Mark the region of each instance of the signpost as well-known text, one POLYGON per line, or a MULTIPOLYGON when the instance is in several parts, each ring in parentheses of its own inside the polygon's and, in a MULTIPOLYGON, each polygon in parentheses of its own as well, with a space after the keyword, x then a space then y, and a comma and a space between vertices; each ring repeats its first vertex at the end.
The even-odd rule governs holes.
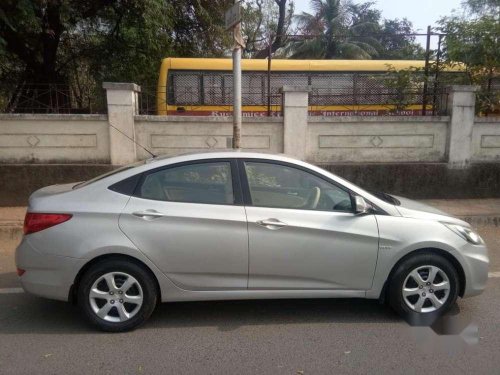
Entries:
POLYGON ((241 22, 241 7, 239 3, 240 2, 236 2, 231 8, 226 11, 225 16, 225 24, 226 30, 228 30, 232 28, 241 22))
POLYGON ((232 55, 233 63, 233 149, 241 149, 241 132, 242 118, 241 105, 242 101, 241 88, 241 50, 244 44, 241 34, 241 8, 240 4, 237 0, 234 5, 225 13, 225 22, 226 30, 233 30, 233 35, 234 43, 232 55))

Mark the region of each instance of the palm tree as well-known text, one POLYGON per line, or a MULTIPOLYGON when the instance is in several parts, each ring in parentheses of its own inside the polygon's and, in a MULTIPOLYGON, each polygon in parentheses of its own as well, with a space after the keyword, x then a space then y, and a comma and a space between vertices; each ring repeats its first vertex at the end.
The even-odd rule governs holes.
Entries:
POLYGON ((292 58, 339 59, 370 59, 378 55, 379 42, 368 34, 377 31, 378 27, 377 17, 381 15, 376 11, 370 10, 371 3, 356 5, 348 1, 334 0, 311 0, 311 7, 314 14, 304 12, 296 17, 299 31, 304 36, 290 44, 289 50, 292 58))

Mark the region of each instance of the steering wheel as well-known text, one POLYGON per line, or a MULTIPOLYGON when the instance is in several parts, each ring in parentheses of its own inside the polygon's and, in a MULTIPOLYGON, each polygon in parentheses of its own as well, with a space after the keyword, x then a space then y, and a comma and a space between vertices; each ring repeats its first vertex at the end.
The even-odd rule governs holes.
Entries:
POLYGON ((306 207, 310 209, 315 209, 318 205, 320 199, 321 193, 321 191, 319 187, 313 187, 307 198, 305 206, 306 207))

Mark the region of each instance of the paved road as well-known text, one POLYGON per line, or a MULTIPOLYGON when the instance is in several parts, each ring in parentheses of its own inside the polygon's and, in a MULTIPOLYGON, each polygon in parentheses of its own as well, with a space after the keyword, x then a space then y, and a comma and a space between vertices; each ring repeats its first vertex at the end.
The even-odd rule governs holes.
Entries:
MULTIPOLYGON (((284 374, 403 373, 445 373, 500 374, 500 277, 491 277, 485 294, 459 302, 445 322, 452 323, 447 330, 462 334, 439 335, 434 331, 442 331, 444 327, 428 328, 410 327, 387 308, 374 301, 356 300, 304 300, 183 303, 162 304, 148 323, 134 332, 123 334, 106 334, 93 331, 81 319, 77 310, 68 304, 40 299, 22 293, 0 294, 0 374, 78 374, 130 374, 153 373, 187 374, 192 373, 215 374, 284 374)), ((0 243, 0 292, 19 287, 15 276, 11 251, 14 243, 0 243)), ((491 249, 492 271, 500 271, 500 228, 489 227, 480 230, 491 249)))

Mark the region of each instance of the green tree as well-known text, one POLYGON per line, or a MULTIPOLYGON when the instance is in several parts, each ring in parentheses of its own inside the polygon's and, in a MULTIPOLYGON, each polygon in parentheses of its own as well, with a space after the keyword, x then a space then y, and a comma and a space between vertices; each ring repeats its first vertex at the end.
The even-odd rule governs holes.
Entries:
POLYGON ((279 50, 288 44, 288 34, 291 30, 294 13, 294 5, 293 1, 281 0, 248 0, 243 3, 243 12, 242 33, 246 42, 246 46, 243 52, 245 57, 256 58, 264 58, 268 56, 269 52, 269 44, 271 47, 271 51, 275 57, 277 50, 280 56, 279 50))
POLYGON ((401 19, 388 19, 384 20, 380 27, 380 35, 379 40, 381 47, 378 58, 391 60, 392 59, 396 60, 403 59, 414 60, 425 59, 425 51, 420 44, 416 42, 415 36, 408 34, 413 34, 415 33, 411 22, 405 18, 401 19))
POLYGON ((83 92, 87 93, 87 99, 97 92, 102 92, 100 85, 103 80, 124 81, 152 84, 156 82, 161 58, 173 55, 182 56, 221 56, 227 51, 229 37, 223 29, 223 12, 232 4, 232 0, 104 0, 100 1, 78 0, 3 0, 0 4, 0 78, 3 82, 11 81, 14 85, 6 104, 13 111, 19 106, 19 98, 29 96, 35 84, 56 83, 69 88, 63 93, 58 93, 56 99, 50 95, 37 96, 38 103, 47 105, 55 99, 59 102, 76 101, 80 107, 84 106, 83 92))
POLYGON ((471 12, 477 15, 500 15, 500 0, 467 0, 463 5, 471 12))
POLYGON ((338 0, 311 0, 311 7, 314 13, 304 12, 296 17, 299 32, 305 37, 292 43, 290 47, 292 58, 306 58, 329 59, 336 58, 359 59, 369 59, 378 55, 379 43, 375 37, 370 36, 366 33, 377 31, 378 25, 375 19, 377 14, 368 11, 371 3, 356 5, 338 0))
POLYGON ((447 65, 454 65, 460 62, 465 68, 469 84, 475 84, 481 86, 481 91, 478 96, 478 111, 484 112, 499 111, 500 107, 498 91, 492 90, 493 81, 500 80, 500 2, 496 0, 468 0, 464 5, 465 15, 454 14, 439 21, 441 31, 446 34, 444 41, 443 56, 447 65))
POLYGON ((323 58, 330 59, 335 58, 358 59, 418 59, 423 58, 424 54, 422 47, 415 41, 415 36, 407 35, 414 33, 413 26, 407 19, 382 20, 381 10, 373 9, 375 2, 353 3, 348 0, 312 0, 311 5, 314 14, 304 13, 296 16, 299 32, 306 37, 292 42, 289 48, 292 57, 299 58, 323 58))
POLYGON ((393 106, 392 112, 396 113, 399 111, 405 110, 409 105, 417 103, 422 99, 420 93, 424 83, 424 76, 421 68, 412 67, 405 70, 397 70, 393 65, 387 64, 387 71, 384 75, 383 80, 384 86, 388 89, 387 104, 393 106))
POLYGON ((17 70, 21 70, 25 81, 36 83, 42 82, 65 83, 72 64, 83 58, 105 59, 110 52, 118 54, 118 59, 128 53, 122 48, 127 47, 134 53, 149 54, 169 44, 165 34, 161 39, 158 31, 169 29, 168 19, 161 14, 171 12, 171 7, 165 3, 155 0, 140 1, 136 0, 94 2, 90 1, 52 0, 41 1, 29 0, 7 0, 0 3, 0 44, 2 51, 2 56, 16 59, 17 70), (150 43, 155 37, 159 42, 150 43))
POLYGON ((172 12, 161 15, 171 20, 171 26, 169 34, 173 42, 172 46, 172 50, 176 56, 197 57, 220 57, 227 53, 232 41, 229 33, 225 31, 225 24, 224 19, 225 11, 233 5, 233 0, 162 0, 171 6, 172 12))

